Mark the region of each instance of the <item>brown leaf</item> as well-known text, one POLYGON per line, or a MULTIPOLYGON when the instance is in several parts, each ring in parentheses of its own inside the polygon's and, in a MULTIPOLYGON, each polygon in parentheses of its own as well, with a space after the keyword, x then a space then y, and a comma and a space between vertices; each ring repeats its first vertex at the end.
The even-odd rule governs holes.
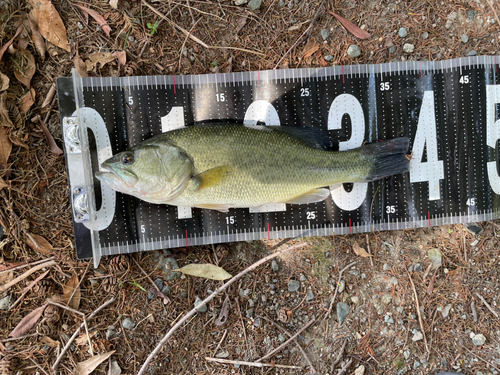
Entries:
POLYGON ((40 121, 40 125, 43 131, 50 148, 51 151, 56 155, 62 155, 63 151, 59 148, 55 141, 50 132, 46 126, 43 122, 44 121, 40 121))
POLYGON ((56 92, 56 86, 54 82, 48 92, 46 96, 46 97, 43 102, 41 108, 43 109, 50 105, 54 96, 56 92))
POLYGON ((40 340, 40 342, 49 346, 53 348, 59 346, 60 346, 60 342, 52 339, 47 336, 43 336, 40 340))
POLYGON ((13 42, 18 35, 19 35, 23 28, 22 26, 19 26, 13 38, 8 41, 0 50, 0 62, 2 58, 4 53, 6 52, 9 47, 13 42))
POLYGON ((30 11, 30 16, 27 21, 32 33, 32 38, 35 44, 35 46, 40 55, 43 61, 45 59, 45 55, 47 50, 46 46, 45 41, 42 36, 38 29, 37 24, 36 26, 37 22, 36 15, 34 10, 30 11))
MULTIPOLYGON (((7 92, 3 92, 5 93, 0 94, 0 126, 9 127, 14 127, 14 126, 9 116, 9 112, 5 103, 7 95, 7 92)), ((0 148, 1 150, 1 145, 0 148)), ((1 156, 0 159, 1 161, 1 156)))
POLYGON ((77 52, 73 60, 74 66, 76 70, 81 77, 88 77, 86 65, 84 61, 82 60, 77 51, 77 52))
POLYGON ((29 152, 29 146, 25 143, 23 142, 17 137, 10 133, 9 138, 13 145, 14 144, 18 146, 26 148, 29 152))
POLYGON ((109 52, 99 52, 89 55, 89 60, 86 61, 86 70, 88 71, 92 71, 99 63, 101 68, 108 63, 114 60, 116 58, 109 52))
POLYGON ((239 32, 245 25, 247 21, 247 15, 244 15, 240 17, 239 18, 237 21, 237 27, 236 32, 239 32))
POLYGON ((215 321, 215 325, 220 326, 227 322, 228 317, 229 313, 229 303, 230 301, 228 296, 226 294, 226 297, 221 308, 221 310, 218 317, 215 321))
POLYGON ((6 165, 8 161, 12 148, 12 144, 7 133, 6 127, 0 126, 0 165, 6 165))
POLYGON ((53 248, 51 244, 44 238, 41 236, 35 234, 31 234, 27 232, 26 233, 26 237, 25 242, 35 251, 42 254, 47 255, 51 255, 51 251, 53 248))
POLYGON ((94 10, 87 8, 82 5, 78 4, 73 4, 88 14, 97 21, 99 25, 100 25, 107 36, 108 36, 109 38, 111 29, 107 23, 107 22, 99 13, 94 10))
POLYGON ((87 375, 91 374, 93 370, 112 355, 112 354, 116 352, 114 350, 100 355, 94 356, 87 360, 83 362, 78 363, 75 369, 74 374, 75 375, 87 375))
POLYGON ((50 0, 30 0, 30 2, 33 7, 33 15, 37 22, 39 31, 44 38, 51 43, 69 52, 70 48, 67 36, 67 32, 63 22, 54 6, 53 5, 50 0))
POLYGON ((346 19, 331 11, 328 12, 338 19, 338 21, 340 21, 345 28, 355 36, 361 39, 366 39, 370 37, 371 35, 366 31, 361 29, 350 21, 346 19))
POLYGON ((0 92, 7 90, 9 88, 9 84, 10 80, 7 76, 0 72, 0 92))
POLYGON ((31 107, 34 104, 35 100, 35 90, 36 89, 32 88, 31 89, 22 99, 22 103, 19 108, 21 113, 26 113, 31 107))
POLYGON ((23 318, 19 323, 9 335, 10 337, 17 338, 22 336, 28 332, 37 322, 39 320, 48 304, 44 304, 33 311, 23 318))
POLYGON ((18 53, 20 54, 23 62, 21 67, 23 71, 15 69, 14 73, 17 79, 23 84, 30 89, 30 82, 36 70, 36 66, 34 57, 31 53, 24 49, 20 49, 18 53))
POLYGON ((64 287, 63 285, 63 293, 64 301, 67 305, 77 311, 80 303, 81 294, 78 277, 75 273, 64 287), (73 298, 70 296, 74 293, 73 298))
POLYGON ((315 40, 311 38, 307 43, 305 47, 304 46, 303 57, 305 58, 309 57, 316 52, 319 48, 320 44, 315 41, 315 40))
MULTIPOLYGON (((80 334, 80 335, 76 340, 75 338, 75 342, 78 346, 87 345, 89 342, 89 340, 86 333, 84 332, 80 334)), ((97 331, 94 331, 90 333, 90 338, 91 338, 97 334, 97 331)))
POLYGON ((354 251, 356 255, 363 257, 371 257, 372 255, 368 253, 356 243, 354 243, 353 247, 353 251, 354 251))
POLYGON ((0 179, 0 190, 6 187, 8 187, 8 185, 2 178, 1 176, 0 179))
POLYGON ((112 56, 117 58, 119 66, 118 67, 120 71, 121 67, 126 65, 126 52, 124 51, 116 51, 112 53, 112 56))

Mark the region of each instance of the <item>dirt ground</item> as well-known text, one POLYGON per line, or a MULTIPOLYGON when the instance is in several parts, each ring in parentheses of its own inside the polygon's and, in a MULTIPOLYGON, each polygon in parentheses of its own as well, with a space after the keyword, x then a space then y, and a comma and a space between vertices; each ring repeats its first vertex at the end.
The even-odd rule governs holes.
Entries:
MULTIPOLYGON (((197 297, 204 299, 223 282, 183 276, 168 269, 192 263, 214 263, 234 275, 265 256, 299 241, 279 244, 268 241, 195 247, 104 258, 97 270, 90 262, 76 260, 64 159, 58 108, 52 87, 56 77, 70 75, 71 67, 92 76, 193 74, 417 60, 440 60, 471 55, 500 55, 500 0, 453 1, 349 0, 263 0, 258 10, 251 10, 246 2, 219 0, 117 1, 117 5, 95 0, 79 2, 38 0, 0 0, 0 49, 0 73, 0 309, 0 374, 88 374, 92 369, 85 360, 104 353, 115 352, 95 368, 96 373, 136 374, 164 334, 193 307, 197 297), (358 39, 335 19, 331 10, 372 34, 367 40, 358 39), (54 371, 52 367, 64 346, 82 323, 85 315, 88 331, 82 330, 54 371), (361 49, 361 56, 352 58, 346 52, 353 43, 361 49), (54 19, 53 11, 59 14, 63 25, 54 23, 47 28, 47 19, 54 19), (30 312, 31 322, 24 321, 14 338, 8 336, 30 312), (155 281, 169 300, 150 291, 155 281), (115 300, 89 319, 91 314, 113 296, 115 300), (80 4, 86 4, 96 13, 89 18, 80 4), (404 52, 404 44, 413 44, 414 52, 404 52), (330 32, 325 41, 321 33, 323 28, 330 32), (199 39, 187 38, 182 29, 199 39)), ((424 229, 305 239, 308 245, 283 255, 249 273, 209 303, 207 311, 197 313, 168 340, 147 370, 147 374, 304 374, 308 373, 339 374, 345 366, 347 374, 435 374, 442 370, 470 374, 498 374, 500 370, 500 223, 486 222, 470 229, 461 224, 424 229), (296 339, 261 363, 302 368, 264 367, 210 362, 206 357, 254 363, 310 322, 314 321, 296 339), (215 325, 227 296, 230 314, 222 325, 215 325), (343 306, 349 309, 345 322, 339 324, 337 310, 343 306), (352 249, 357 244, 374 257, 359 257, 352 249), (326 314, 335 293, 332 313, 326 314), (435 255, 442 263, 434 270, 435 255)))

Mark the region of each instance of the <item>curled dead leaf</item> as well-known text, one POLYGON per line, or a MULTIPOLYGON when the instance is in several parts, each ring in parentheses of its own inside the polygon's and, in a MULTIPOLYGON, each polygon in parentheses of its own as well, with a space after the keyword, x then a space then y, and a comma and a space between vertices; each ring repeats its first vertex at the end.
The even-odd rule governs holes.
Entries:
POLYGON ((124 51, 116 51, 112 53, 112 56, 117 58, 118 59, 119 69, 120 70, 122 66, 125 66, 126 64, 126 52, 124 51))
POLYGON ((29 146, 27 144, 23 142, 17 137, 10 133, 9 138, 13 145, 14 144, 18 146, 22 147, 28 150, 29 150, 29 146))
POLYGON ((35 12, 33 9, 26 21, 27 26, 30 28, 32 36, 35 46, 41 57, 43 61, 45 58, 46 50, 47 52, 45 41, 38 29, 37 25, 36 24, 37 22, 35 12))
POLYGON ((237 23, 237 27, 236 32, 239 32, 245 25, 247 21, 247 17, 248 17, 246 14, 238 18, 237 23))
POLYGON ((20 110, 23 114, 27 112, 35 102, 35 90, 36 89, 32 88, 31 89, 21 100, 20 110))
POLYGON ((73 61, 75 69, 81 77, 86 77, 88 76, 87 72, 87 68, 85 62, 82 60, 77 51, 75 56, 73 59, 73 61))
POLYGON ((63 152, 56 143, 52 135, 43 121, 40 121, 40 125, 43 131, 50 148, 51 151, 56 155, 61 155, 64 153, 63 152))
POLYGON ((49 346, 52 348, 59 346, 60 346, 60 342, 52 339, 47 336, 43 336, 40 340, 40 342, 49 346))
POLYGON ((107 22, 97 11, 87 8, 82 5, 78 4, 74 4, 75 6, 79 8, 87 14, 91 16, 100 25, 102 29, 109 38, 110 34, 111 29, 107 23, 107 22))
POLYGON ((86 70, 88 71, 93 71, 99 63, 101 68, 108 63, 114 60, 115 58, 112 53, 108 52, 97 52, 99 53, 94 53, 90 55, 89 56, 89 60, 86 61, 86 70))
MULTIPOLYGON (((86 345, 89 343, 89 339, 86 333, 84 332, 83 331, 77 339, 75 339, 76 346, 77 345, 79 346, 86 345)), ((97 333, 99 331, 92 331, 94 332, 90 332, 90 338, 94 337, 97 333)))
POLYGON ((70 307, 77 310, 79 306, 81 297, 81 293, 79 283, 78 277, 75 273, 64 287, 63 285, 63 294, 64 302, 70 307))
POLYGON ((56 87, 55 83, 53 83, 46 96, 42 104, 42 109, 44 109, 48 106, 51 104, 49 103, 51 103, 56 91, 56 87))
POLYGON ((320 44, 315 41, 315 40, 311 38, 306 44, 304 48, 303 55, 304 58, 307 58, 311 56, 319 49, 320 44))
POLYGON ((353 246, 353 251, 354 251, 356 255, 363 257, 372 257, 372 255, 367 252, 356 243, 354 243, 353 246))
POLYGON ((8 161, 12 148, 12 144, 7 133, 7 129, 5 127, 1 126, 0 126, 0 165, 6 165, 8 161))
POLYGON ((35 251, 42 254, 47 255, 51 255, 51 251, 53 248, 51 244, 44 238, 41 236, 35 234, 31 234, 26 232, 25 235, 26 237, 25 242, 35 251))
POLYGON ((47 41, 69 52, 70 48, 67 36, 67 32, 63 22, 54 6, 50 0, 30 0, 30 2, 33 7, 33 11, 32 19, 36 18, 36 22, 40 33, 47 41))
POLYGON ((341 22, 344 27, 355 36, 361 39, 366 39, 370 37, 372 35, 367 32, 368 31, 363 30, 350 21, 346 19, 331 11, 329 11, 329 13, 336 17, 339 22, 341 22))
POLYGON ((26 50, 21 48, 18 52, 21 62, 18 66, 14 73, 17 79, 23 84, 30 89, 30 82, 36 70, 35 60, 32 54, 26 50))
POLYGON ((115 352, 114 350, 100 355, 94 356, 87 360, 83 362, 78 363, 75 369, 74 374, 75 375, 87 375, 91 374, 94 370, 96 368, 103 362, 109 358, 115 352))
POLYGON ((7 76, 0 72, 0 92, 7 90, 9 87, 10 80, 7 76))
POLYGON ((184 274, 193 276, 198 277, 215 280, 224 280, 228 279, 233 276, 220 267, 216 266, 212 264, 190 264, 183 267, 177 270, 184 274))
MULTIPOLYGON (((0 94, 0 128, 1 126, 8 127, 14 127, 14 126, 11 120, 10 121, 9 112, 6 103, 7 92, 5 92, 0 94)), ((1 161, 1 156, 0 159, 1 161)))
POLYGON ((229 313, 229 307, 230 307, 229 303, 230 301, 228 296, 226 294, 226 297, 221 308, 221 310, 218 317, 215 321, 215 325, 220 326, 227 322, 228 317, 229 313))
POLYGON ((10 337, 17 338, 22 336, 28 332, 38 321, 44 312, 44 311, 48 304, 44 304, 33 311, 23 318, 19 323, 9 335, 10 337))
POLYGON ((23 27, 21 26, 19 26, 13 38, 8 41, 0 50, 0 62, 3 56, 3 55, 11 45, 15 39, 20 33, 23 29, 23 27))

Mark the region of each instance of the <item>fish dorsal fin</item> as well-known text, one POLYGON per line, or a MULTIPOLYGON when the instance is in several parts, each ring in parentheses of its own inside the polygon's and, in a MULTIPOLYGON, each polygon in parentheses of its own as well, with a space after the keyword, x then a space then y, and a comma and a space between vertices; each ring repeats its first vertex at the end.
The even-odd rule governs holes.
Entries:
POLYGON ((201 205, 197 205, 196 207, 198 208, 214 210, 227 213, 230 207, 229 205, 219 204, 203 204, 201 205))
POLYGON ((303 127, 281 126, 267 126, 267 128, 285 133, 299 140, 305 144, 313 148, 325 150, 332 150, 332 143, 330 139, 326 133, 322 130, 318 128, 312 127, 303 127))
POLYGON ((227 166, 220 166, 205 171, 193 177, 192 178, 197 185, 196 191, 217 185, 221 183, 231 174, 231 167, 227 166))
POLYGON ((308 192, 285 202, 283 203, 292 204, 302 204, 315 203, 320 202, 326 199, 330 194, 330 190, 325 188, 321 188, 319 189, 314 189, 308 192))

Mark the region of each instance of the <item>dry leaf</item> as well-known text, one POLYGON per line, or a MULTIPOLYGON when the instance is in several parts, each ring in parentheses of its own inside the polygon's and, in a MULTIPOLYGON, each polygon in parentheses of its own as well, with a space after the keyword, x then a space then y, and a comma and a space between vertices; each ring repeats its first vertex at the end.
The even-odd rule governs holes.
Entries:
POLYGON ((340 21, 345 28, 355 36, 361 39, 366 39, 370 37, 371 35, 366 31, 361 29, 350 21, 340 16, 333 12, 329 11, 329 13, 336 17, 338 21, 340 21))
POLYGON ((50 132, 46 126, 43 122, 44 121, 40 121, 40 125, 43 131, 50 148, 51 151, 56 155, 62 155, 63 151, 59 148, 55 141, 50 132))
POLYGON ((34 103, 35 101, 35 89, 31 87, 31 90, 22 98, 22 102, 19 108, 20 112, 24 114, 29 110, 34 103))
POLYGON ((116 352, 114 350, 100 355, 94 356, 87 360, 83 362, 78 363, 75 369, 74 374, 75 375, 88 375, 92 373, 94 369, 111 356, 111 355, 116 352))
POLYGON ((23 28, 22 26, 19 26, 13 38, 8 41, 0 50, 0 62, 4 54, 10 46, 18 35, 19 35, 23 28))
POLYGON ((110 0, 109 3, 109 4, 113 9, 117 9, 118 5, 118 0, 110 0))
MULTIPOLYGON (((75 338, 75 342, 78 346, 87 345, 89 342, 89 340, 86 333, 84 332, 80 334, 80 335, 76 340, 75 338)), ((94 331, 90 333, 90 338, 94 337, 97 333, 97 331, 94 331)))
POLYGON ((307 43, 305 47, 304 46, 303 57, 305 58, 309 57, 316 52, 319 48, 320 44, 315 41, 315 40, 311 38, 307 43))
POLYGON ((53 83, 50 88, 48 93, 42 104, 41 108, 43 109, 47 107, 51 103, 54 96, 56 92, 56 87, 55 83, 53 83))
POLYGON ((10 80, 7 76, 0 72, 0 92, 7 90, 9 88, 9 84, 10 80))
MULTIPOLYGON (((8 127, 12 127, 14 126, 9 116, 9 112, 6 105, 5 101, 7 96, 7 92, 3 92, 5 93, 0 94, 0 126, 8 127)), ((1 161, 1 156, 0 159, 1 161)))
POLYGON ((1 176, 0 179, 0 190, 6 187, 8 187, 8 185, 2 178, 1 176))
POLYGON ((64 302, 70 307, 78 311, 79 303, 80 305, 81 294, 78 277, 75 273, 64 287, 63 285, 63 292, 64 302), (71 296, 74 292, 73 298, 70 300, 71 296))
POLYGON ((125 66, 126 64, 126 52, 124 51, 116 51, 112 53, 112 56, 117 58, 118 60, 118 69, 120 70, 122 66, 125 66))
POLYGON ((107 23, 107 22, 99 13, 94 10, 87 8, 82 5, 78 4, 73 4, 76 6, 96 20, 102 28, 106 35, 107 35, 109 38, 111 29, 107 23))
POLYGON ((236 32, 239 32, 245 25, 247 21, 247 15, 244 15, 240 17, 239 18, 237 21, 237 27, 236 32))
POLYGON ((23 142, 17 137, 10 133, 9 138, 13 145, 14 144, 18 146, 26 148, 29 152, 29 146, 25 143, 23 142))
POLYGON ((43 61, 45 59, 46 49, 47 51, 45 41, 38 29, 36 15, 34 10, 32 10, 29 15, 25 22, 26 26, 30 28, 32 34, 32 38, 35 44, 35 46, 40 55, 43 61))
POLYGON ((94 53, 90 55, 89 56, 89 60, 86 61, 86 70, 88 71, 92 71, 99 63, 101 68, 106 64, 114 60, 116 58, 109 52, 97 52, 99 53, 94 53))
POLYGON ((218 280, 224 280, 228 279, 233 276, 220 267, 216 266, 212 264, 190 264, 185 266, 178 270, 184 274, 198 277, 202 277, 207 279, 218 280))
POLYGON ((53 5, 50 0, 30 0, 30 2, 33 7, 33 18, 36 18, 38 29, 41 34, 47 41, 69 52, 71 51, 67 37, 67 32, 63 22, 54 6, 53 5))
POLYGON ((356 255, 363 257, 371 257, 372 255, 368 253, 356 243, 354 243, 353 247, 353 251, 354 251, 356 255))
POLYGON ((17 338, 22 336, 28 332, 37 322, 39 320, 48 304, 44 304, 33 311, 23 318, 19 323, 9 335, 10 337, 17 338))
POLYGON ((13 72, 18 80, 27 87, 30 88, 30 82, 36 70, 35 60, 32 54, 26 50, 21 48, 18 53, 20 54, 23 62, 21 67, 22 71, 17 69, 13 72))
POLYGON ((86 65, 84 61, 82 60, 77 51, 77 52, 73 60, 74 66, 76 70, 81 77, 88 77, 86 65))
POLYGON ((228 296, 226 294, 226 297, 221 308, 221 310, 218 317, 215 321, 214 324, 218 326, 220 326, 227 322, 228 317, 229 313, 229 303, 230 301, 228 296))
POLYGON ((6 165, 8 161, 12 148, 12 144, 7 133, 6 127, 0 126, 0 165, 6 165))
POLYGON ((52 348, 59 346, 60 346, 60 342, 52 339, 47 336, 43 336, 40 340, 40 342, 49 346, 52 348))
POLYGON ((41 236, 35 234, 31 234, 26 232, 26 237, 25 242, 35 251, 42 254, 47 255, 51 255, 51 251, 53 248, 51 244, 44 238, 41 236))

